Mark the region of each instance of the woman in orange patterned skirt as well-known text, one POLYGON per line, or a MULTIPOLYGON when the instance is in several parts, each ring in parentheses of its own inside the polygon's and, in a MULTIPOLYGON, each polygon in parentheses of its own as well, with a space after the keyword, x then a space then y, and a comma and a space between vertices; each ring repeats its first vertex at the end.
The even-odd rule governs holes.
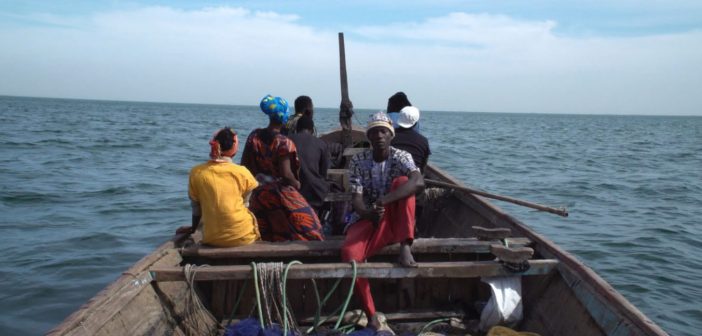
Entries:
POLYGON ((266 128, 256 129, 248 136, 243 153, 241 164, 249 169, 259 182, 259 187, 253 191, 249 208, 255 215, 258 222, 261 239, 269 241, 306 240, 323 240, 321 224, 315 212, 299 192, 300 184, 298 177, 300 164, 297 155, 296 147, 292 141, 279 132, 288 119, 288 104, 285 99, 268 95, 260 103, 261 110, 269 117, 269 124, 266 128))

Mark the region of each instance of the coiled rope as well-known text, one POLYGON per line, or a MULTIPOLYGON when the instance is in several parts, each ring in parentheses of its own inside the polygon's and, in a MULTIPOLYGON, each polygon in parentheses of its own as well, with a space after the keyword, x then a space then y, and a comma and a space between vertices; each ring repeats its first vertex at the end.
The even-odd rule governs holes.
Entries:
MULTIPOLYGON (((186 310, 184 313, 183 325, 184 324, 187 335, 218 335, 218 329, 217 331, 218 322, 212 314, 204 306, 199 298, 194 285, 194 281, 198 267, 191 264, 186 264, 184 268, 184 274, 189 290, 185 303, 186 310)), ((201 267, 205 267, 208 265, 203 265, 201 267)))

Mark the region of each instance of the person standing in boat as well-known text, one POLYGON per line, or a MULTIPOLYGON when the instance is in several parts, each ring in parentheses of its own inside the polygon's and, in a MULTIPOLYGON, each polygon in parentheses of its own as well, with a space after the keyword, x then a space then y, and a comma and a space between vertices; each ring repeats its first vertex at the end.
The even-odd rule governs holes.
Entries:
POLYGON ((300 179, 301 185, 300 192, 318 215, 323 205, 325 197, 329 191, 329 184, 326 179, 327 173, 330 163, 330 154, 327 143, 313 135, 315 127, 311 117, 307 115, 300 117, 296 124, 296 132, 288 137, 294 142, 297 149, 300 160, 300 179))
POLYGON ((407 106, 401 109, 395 124, 395 136, 392 140, 391 145, 396 148, 406 151, 410 153, 416 166, 420 168, 423 174, 428 161, 431 152, 427 138, 414 130, 417 125, 420 118, 420 113, 419 109, 413 106, 407 106))
MULTIPOLYGON (((372 148, 353 156, 350 162, 350 188, 353 195, 352 202, 353 210, 348 221, 345 240, 341 251, 342 261, 364 261, 389 244, 401 243, 399 263, 406 267, 416 267, 417 265, 411 253, 411 244, 414 238, 415 218, 415 195, 423 190, 424 182, 420 171, 414 163, 410 154, 391 146, 394 130, 390 118, 382 111, 371 116, 367 128, 367 136, 372 148)), ((355 292, 360 295, 364 310, 375 328, 380 323, 377 317, 368 279, 363 278, 356 281, 355 292)))
MULTIPOLYGON (((397 121, 400 115, 400 111, 404 108, 408 106, 412 106, 406 94, 400 91, 391 96, 388 100, 386 111, 388 115, 392 121, 393 127, 397 128, 398 126, 397 121)), ((418 122, 413 131, 419 133, 420 131, 418 122)))
POLYGON ((210 160, 193 168, 190 172, 188 193, 191 200, 192 210, 192 226, 179 228, 176 233, 194 233, 201 221, 203 222, 203 236, 202 243, 215 246, 226 247, 233 247, 252 243, 260 238, 255 216, 246 207, 246 201, 251 193, 259 184, 246 167, 231 162, 238 149, 238 136, 229 126, 215 132, 210 142, 210 160))
MULTIPOLYGON (((285 135, 293 134, 297 132, 297 123, 301 117, 306 116, 313 120, 314 108, 313 103, 310 97, 305 95, 301 95, 295 99, 294 104, 295 110, 295 114, 289 118, 281 132, 285 135)), ((317 134, 316 129, 313 129, 312 135, 316 136, 317 134)))
POLYGON ((253 130, 247 139, 242 157, 241 164, 249 169, 261 185, 253 191, 250 208, 257 218, 262 239, 268 241, 309 240, 323 240, 321 225, 318 216, 298 190, 301 186, 298 175, 300 167, 300 163, 297 154, 297 149, 293 141, 281 133, 281 129, 287 121, 289 110, 287 101, 283 98, 267 95, 260 103, 260 108, 269 118, 269 123, 267 127, 253 130))

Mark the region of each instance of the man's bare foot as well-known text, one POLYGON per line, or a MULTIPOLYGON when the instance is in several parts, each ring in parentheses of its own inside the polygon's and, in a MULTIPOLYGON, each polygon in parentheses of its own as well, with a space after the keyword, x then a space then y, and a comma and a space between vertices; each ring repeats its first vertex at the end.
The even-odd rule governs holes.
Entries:
POLYGON ((371 328, 376 331, 382 327, 382 322, 380 321, 379 314, 376 313, 371 317, 369 322, 367 326, 371 328))
POLYGON ((395 335, 394 331, 389 327, 386 316, 380 312, 376 312, 371 319, 368 326, 377 332, 383 331, 386 334, 395 335))
POLYGON ((407 267, 413 267, 411 268, 418 267, 418 265, 416 261, 415 261, 411 252, 411 247, 408 243, 404 242, 405 243, 401 243, 401 246, 398 261, 402 266, 407 267))

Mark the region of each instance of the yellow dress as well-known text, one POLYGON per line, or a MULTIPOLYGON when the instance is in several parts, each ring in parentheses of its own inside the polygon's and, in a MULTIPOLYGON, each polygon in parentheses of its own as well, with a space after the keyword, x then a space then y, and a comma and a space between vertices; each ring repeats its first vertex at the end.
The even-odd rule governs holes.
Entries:
POLYGON ((248 169, 244 167, 231 162, 219 163, 210 161, 193 168, 190 173, 189 182, 189 197, 200 204, 202 217, 203 231, 203 243, 214 246, 231 247, 249 244, 261 238, 259 233, 255 217, 245 205, 244 197, 257 187, 258 183, 248 169))

